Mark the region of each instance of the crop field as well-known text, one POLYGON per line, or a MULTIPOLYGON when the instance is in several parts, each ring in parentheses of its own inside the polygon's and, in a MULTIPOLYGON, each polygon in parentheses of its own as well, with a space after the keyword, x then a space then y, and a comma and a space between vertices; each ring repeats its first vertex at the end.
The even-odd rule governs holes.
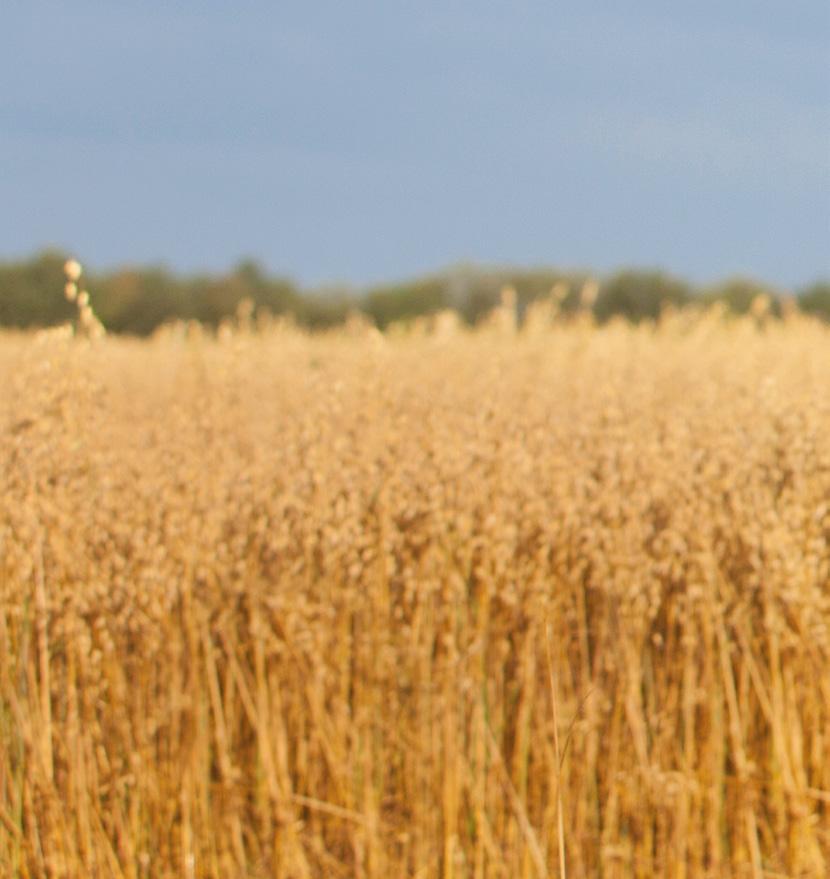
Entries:
POLYGON ((438 320, 433 332, 374 332, 357 323, 313 337, 285 325, 224 327, 217 335, 181 327, 147 340, 68 338, 58 332, 0 337, 0 877, 443 879, 823 877, 830 875, 830 328, 795 314, 779 321, 682 312, 639 326, 577 318, 516 330, 499 319, 472 333, 438 320))

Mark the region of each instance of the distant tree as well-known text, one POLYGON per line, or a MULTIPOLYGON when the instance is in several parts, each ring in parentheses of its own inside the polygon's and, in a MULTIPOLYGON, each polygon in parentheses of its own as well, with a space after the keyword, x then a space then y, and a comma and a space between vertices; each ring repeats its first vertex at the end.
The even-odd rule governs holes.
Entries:
POLYGON ((375 324, 382 330, 392 322, 432 313, 447 307, 449 303, 446 280, 439 278, 428 278, 418 281, 392 286, 377 287, 369 290, 361 304, 361 310, 374 320, 375 324))
POLYGON ((63 267, 68 255, 58 251, 46 251, 29 260, 0 265, 0 325, 24 328, 29 327, 53 325, 67 320, 74 316, 77 309, 65 299, 64 292, 65 277, 63 267))
POLYGON ((97 311, 102 322, 110 331, 138 335, 147 335, 161 324, 185 316, 184 298, 180 283, 166 269, 158 268, 125 268, 108 275, 94 276, 90 282, 97 311))
POLYGON ((527 271, 508 269, 485 270, 472 267, 463 267, 452 272, 448 277, 450 306, 456 309, 468 324, 476 324, 499 304, 502 289, 509 286, 517 291, 517 310, 520 317, 531 302, 549 295, 555 285, 564 283, 568 291, 565 301, 560 304, 563 311, 571 311, 575 308, 577 300, 576 292, 581 282, 581 276, 568 274, 549 269, 543 269, 527 271))
POLYGON ((243 282, 249 288, 255 288, 265 286, 268 282, 267 274, 259 262, 251 258, 244 258, 238 262, 234 269, 232 274, 243 282))
POLYGON ((657 319, 663 306, 668 304, 679 306, 686 304, 691 300, 692 294, 691 288, 683 281, 659 271, 626 270, 616 273, 601 283, 594 309, 597 320, 605 321, 614 316, 622 316, 635 322, 645 319, 657 319))
POLYGON ((468 289, 459 307, 460 314, 468 324, 473 325, 477 323, 498 304, 498 286, 478 284, 468 289))
POLYGON ((780 304, 774 290, 769 286, 753 279, 737 277, 729 279, 711 287, 705 292, 703 297, 704 301, 713 302, 718 301, 724 303, 733 314, 745 314, 751 310, 753 302, 760 296, 770 296, 772 303, 772 314, 780 316, 780 304))
POLYGON ((798 302, 799 306, 804 312, 814 314, 821 317, 826 320, 830 320, 830 280, 823 280, 816 282, 800 291, 798 295, 798 302))
POLYGON ((333 296, 307 295, 301 297, 296 308, 292 313, 300 325, 312 330, 322 330, 337 326, 344 323, 348 315, 355 310, 355 303, 352 298, 345 296, 333 296))
MULTIPOLYGON (((361 294, 344 287, 303 293, 288 279, 270 275, 256 260, 242 259, 228 274, 180 276, 162 267, 130 267, 107 273, 85 273, 83 277, 98 316, 110 331, 146 335, 166 321, 195 319, 212 326, 235 314, 241 300, 251 300, 255 306, 276 315, 291 314, 300 325, 317 330, 342 323, 352 311, 361 310, 380 327, 452 307, 470 324, 475 324, 500 303, 501 291, 508 286, 516 290, 516 307, 519 320, 530 303, 547 296, 557 287, 559 308, 566 313, 578 308, 585 275, 545 268, 530 270, 460 266, 441 273, 394 284, 378 285, 361 294)), ((0 263, 0 325, 20 327, 48 326, 73 318, 77 309, 65 299, 63 266, 68 254, 48 250, 24 261, 0 263)), ((664 304, 683 305, 693 300, 695 291, 683 281, 659 271, 629 270, 614 274, 602 282, 593 310, 600 321, 619 315, 634 321, 657 317, 664 304)), ((750 279, 734 278, 710 288, 700 297, 702 301, 723 301, 734 312, 747 312, 760 294, 771 294, 773 314, 781 312, 779 303, 769 287, 750 279)), ((804 311, 830 318, 830 281, 819 281, 799 292, 799 304, 804 311)))

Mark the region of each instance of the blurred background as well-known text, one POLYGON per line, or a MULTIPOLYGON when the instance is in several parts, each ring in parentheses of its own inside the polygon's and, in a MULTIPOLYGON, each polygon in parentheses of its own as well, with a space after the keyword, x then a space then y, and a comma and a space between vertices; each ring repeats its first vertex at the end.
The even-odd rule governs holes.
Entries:
POLYGON ((741 307, 761 289, 800 294, 809 309, 830 311, 830 7, 825 0, 703 0, 695 4, 583 2, 306 3, 290 2, 34 2, 5 5, 0 64, 0 323, 26 325, 60 321, 69 307, 60 297, 62 260, 71 253, 84 262, 100 315, 110 328, 141 333, 176 315, 216 321, 245 297, 314 326, 335 322, 357 304, 378 323, 450 305, 472 320, 495 301, 502 283, 517 286, 520 304, 564 277, 575 285, 590 273, 604 279, 598 303, 623 302, 630 316, 650 315, 653 302, 718 295, 741 307))

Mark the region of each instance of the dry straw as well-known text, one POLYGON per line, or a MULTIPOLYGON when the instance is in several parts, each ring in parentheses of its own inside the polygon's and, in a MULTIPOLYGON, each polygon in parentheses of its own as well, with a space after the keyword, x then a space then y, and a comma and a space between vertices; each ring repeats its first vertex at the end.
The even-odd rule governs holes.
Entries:
MULTIPOLYGON (((364 323, 316 337, 242 313, 225 341, 182 324, 146 343, 114 338, 105 345, 56 345, 47 352, 15 334, 1 338, 0 533, 0 874, 31 877, 386 879, 391 876, 454 879, 828 876, 830 869, 830 413, 830 333, 798 313, 781 322, 709 313, 674 313, 649 326, 554 319, 533 333, 457 332, 440 345, 430 336, 382 337, 364 323)), ((80 266, 66 273, 76 299, 82 291, 80 266)))

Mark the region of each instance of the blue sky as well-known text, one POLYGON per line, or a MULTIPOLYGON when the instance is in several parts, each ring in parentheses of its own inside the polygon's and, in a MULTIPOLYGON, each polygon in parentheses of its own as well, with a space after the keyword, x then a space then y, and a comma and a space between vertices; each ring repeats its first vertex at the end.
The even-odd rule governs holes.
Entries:
POLYGON ((699 282, 745 273, 790 287, 830 274, 830 5, 824 0, 699 0, 695 4, 584 2, 397 2, 213 2, 119 2, 11 0, 4 4, 0 58, 0 258, 23 256, 50 244, 71 250, 97 268, 152 261, 183 270, 228 268, 244 255, 308 285, 399 278, 461 262, 613 269, 624 265, 659 266, 699 282))

